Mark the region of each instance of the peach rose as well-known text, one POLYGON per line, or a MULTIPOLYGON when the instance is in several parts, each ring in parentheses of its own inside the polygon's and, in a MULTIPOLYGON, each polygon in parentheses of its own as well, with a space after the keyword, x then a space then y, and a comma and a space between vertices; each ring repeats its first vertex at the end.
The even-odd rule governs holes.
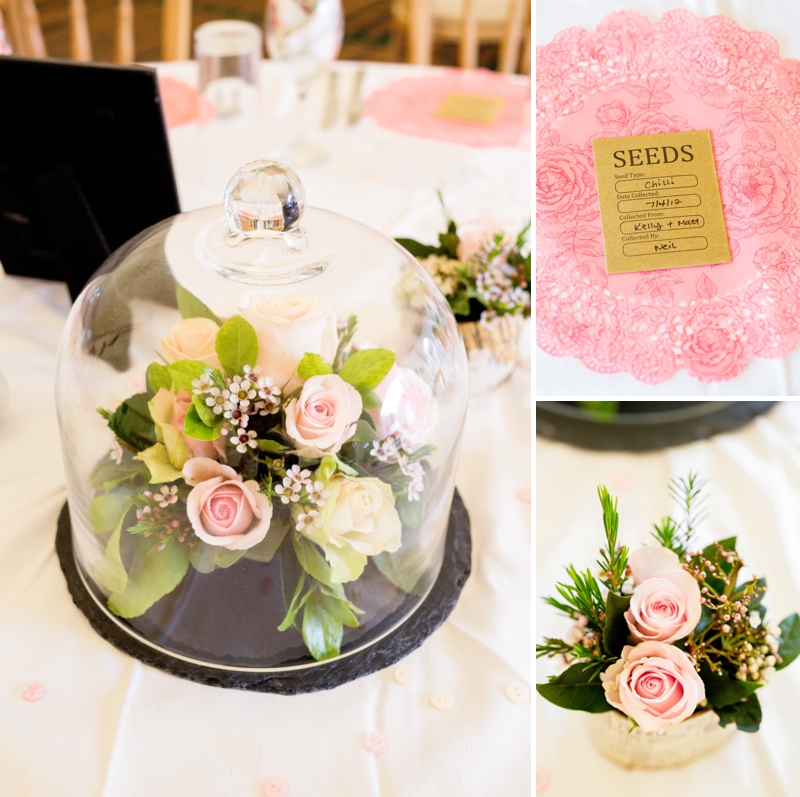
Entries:
POLYGON ((360 394, 349 384, 335 374, 312 376, 304 384, 299 398, 292 399, 285 405, 286 432, 297 447, 299 456, 316 457, 338 452, 343 444, 355 433, 355 423, 362 413, 362 400, 360 394))
POLYGON ((261 493, 257 481, 243 481, 233 468, 203 457, 197 457, 187 461, 183 468, 183 475, 187 483, 193 487, 187 499, 187 515, 197 536, 207 544, 224 547, 230 550, 245 550, 261 542, 268 532, 273 511, 270 499, 261 493))
POLYGON ((414 452, 430 441, 430 434, 438 420, 439 408, 429 385, 413 369, 394 366, 387 376, 375 390, 382 402, 381 408, 372 412, 380 437, 385 438, 391 435, 397 435, 400 439, 404 450, 410 453, 414 452))
POLYGON ((634 647, 624 646, 621 658, 600 675, 608 703, 637 722, 645 733, 661 727, 680 723, 694 712, 699 703, 705 700, 705 687, 690 657, 677 647, 659 642, 644 642, 634 647))
POLYGON ((276 297, 270 292, 258 292, 251 295, 248 307, 240 309, 243 316, 256 330, 259 346, 259 364, 264 372, 272 378, 278 386, 283 388, 286 395, 302 383, 296 372, 297 366, 306 352, 317 353, 331 363, 335 355, 338 342, 336 317, 327 304, 320 303, 310 294, 296 293, 276 297))
POLYGON ((686 571, 681 568, 678 556, 668 549, 661 547, 644 547, 632 552, 629 562, 636 584, 629 608, 625 613, 625 618, 632 636, 637 641, 671 642, 687 636, 700 620, 701 613, 700 590, 696 580, 686 571))
POLYGON ((220 368, 220 363, 217 357, 215 347, 216 337, 219 327, 215 322, 207 318, 185 318, 174 325, 167 336, 162 339, 162 353, 169 364, 184 359, 198 360, 213 368, 220 368))

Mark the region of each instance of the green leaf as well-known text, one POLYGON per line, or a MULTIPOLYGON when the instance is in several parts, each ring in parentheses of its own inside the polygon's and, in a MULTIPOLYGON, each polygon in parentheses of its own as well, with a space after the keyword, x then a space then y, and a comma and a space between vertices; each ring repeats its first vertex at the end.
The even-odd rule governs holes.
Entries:
POLYGON ((327 375, 332 373, 332 367, 330 363, 318 354, 306 352, 297 367, 298 376, 302 379, 306 380, 313 376, 320 375, 327 375))
POLYGON ((144 462, 148 469, 150 474, 149 484, 157 484, 171 482, 176 480, 182 477, 182 472, 174 467, 170 461, 167 449, 163 443, 157 443, 139 454, 137 458, 144 462))
POLYGON ((795 660, 800 654, 800 618, 797 613, 793 613, 785 618, 780 624, 781 632, 781 639, 778 653, 783 661, 776 665, 776 669, 783 669, 795 660))
POLYGON ((603 646, 608 654, 614 656, 621 656, 622 648, 628 643, 629 629, 624 615, 630 604, 630 597, 619 596, 610 591, 607 596, 606 611, 602 637, 603 646))
POLYGON ((415 240, 408 238, 397 238, 394 240, 415 257, 423 259, 431 255, 440 254, 440 247, 423 244, 415 240))
POLYGON ((168 367, 154 362, 148 368, 146 374, 146 379, 148 387, 153 394, 157 393, 159 389, 163 388, 170 391, 172 390, 172 377, 168 367))
POLYGON ((192 405, 203 424, 209 427, 214 427, 220 424, 222 421, 220 416, 214 413, 213 409, 206 404, 202 396, 195 394, 192 399, 192 405))
POLYGON ((339 654, 343 633, 343 625, 335 608, 340 604, 336 599, 322 593, 318 590, 313 590, 309 595, 304 607, 302 630, 303 639, 311 655, 318 661, 334 657, 339 654))
POLYGON ((199 378, 207 369, 213 372, 214 369, 199 361, 186 359, 187 360, 180 360, 167 366, 173 381, 175 391, 183 390, 191 396, 193 393, 193 388, 192 381, 199 378))
POLYGON ((189 291, 179 284, 176 284, 176 297, 178 308, 183 318, 190 318, 203 317, 211 320, 221 326, 222 322, 208 307, 189 291))
POLYGON ((371 443, 375 442, 378 438, 376 431, 370 424, 361 419, 356 422, 356 429, 354 435, 348 440, 351 442, 356 442, 371 443))
POLYGON ((108 421, 109 427, 119 439, 138 451, 151 447, 157 440, 154 425, 147 405, 149 398, 147 393, 138 393, 121 403, 108 421))
POLYGON ((93 472, 91 478, 91 485, 93 489, 109 492, 124 482, 132 482, 138 479, 149 479, 149 473, 144 464, 127 456, 119 465, 113 459, 102 462, 93 472))
POLYGON ((222 325, 217 335, 215 347, 219 361, 228 375, 243 374, 245 364, 253 367, 257 364, 258 356, 258 340, 255 330, 250 323, 240 316, 234 316, 222 325))
POLYGON ((421 526, 424 515, 423 500, 413 501, 409 501, 405 494, 396 500, 396 508, 403 523, 410 528, 417 529, 421 526))
POLYGON ((301 573, 296 589, 287 611, 286 615, 277 630, 281 632, 289 629, 294 623, 296 615, 305 603, 313 590, 309 590, 302 598, 300 596, 306 581, 306 573, 301 573))
POLYGON ((302 568, 313 578, 331 588, 343 597, 344 593, 340 584, 334 584, 331 579, 331 567, 317 546, 309 540, 293 532, 292 542, 295 553, 302 568))
POLYGON ((356 387, 362 399, 362 405, 364 409, 377 409, 381 407, 382 403, 378 395, 374 391, 361 387, 356 387))
POLYGON ((115 591, 108 599, 109 609, 120 617, 129 618, 140 616, 162 597, 176 588, 185 576, 189 566, 189 557, 186 547, 176 543, 167 544, 163 550, 158 551, 152 543, 146 541, 150 547, 142 554, 142 548, 138 551, 124 591, 115 591))
MULTIPOLYGON (((734 536, 717 541, 722 548, 726 550, 735 551, 736 547, 736 537, 734 536)), ((712 561, 717 554, 716 544, 712 543, 703 549, 703 556, 707 559, 711 559, 712 561)))
POLYGON ((750 733, 758 732, 762 718, 762 712, 759 700, 756 694, 752 694, 751 696, 735 704, 717 707, 713 709, 718 716, 720 726, 724 727, 734 721, 739 730, 750 733))
POLYGON ((597 670, 583 661, 572 665, 554 680, 544 684, 537 684, 536 689, 544 698, 558 706, 567 709, 585 711, 591 713, 602 713, 613 709, 606 699, 604 690, 598 675, 590 683, 589 678, 597 670))
POLYGON ((112 593, 124 591, 127 584, 128 574, 121 560, 120 546, 121 532, 127 513, 127 509, 120 518, 106 546, 103 561, 93 570, 92 577, 96 582, 112 593))
POLYGON ((220 421, 216 426, 212 427, 207 426, 199 416, 196 406, 193 404, 187 413, 184 422, 184 434, 189 437, 195 439, 208 441, 217 439, 221 435, 222 422, 220 421))
POLYGON ((371 390, 377 387, 390 371, 395 361, 395 356, 393 352, 387 349, 373 348, 356 352, 347 359, 339 373, 342 379, 358 389, 371 390))
POLYGON ((289 529, 289 523, 282 522, 273 517, 272 522, 266 536, 261 542, 245 551, 245 558, 264 563, 270 562, 282 543, 285 536, 289 529))
POLYGON ((470 316, 470 303, 468 295, 464 292, 460 292, 446 298, 454 314, 458 316, 470 316))
POLYGON ((197 539, 194 547, 189 550, 189 562, 197 571, 205 574, 213 572, 216 568, 227 568, 239 561, 247 551, 241 550, 230 550, 223 547, 210 545, 201 540, 197 539))
POLYGON ((97 496, 92 502, 88 511, 88 519, 93 529, 100 534, 104 534, 114 530, 119 524, 127 511, 133 504, 132 490, 117 490, 97 496))
POLYGON ((280 454, 290 450, 289 447, 281 444, 276 441, 269 439, 260 439, 257 443, 259 450, 269 453, 280 454))
POLYGON ((447 233, 440 233, 438 237, 441 245, 440 248, 442 252, 452 259, 457 260, 458 256, 457 252, 459 243, 459 238, 455 231, 455 227, 449 228, 447 233))
POLYGON ((727 675, 717 675, 712 672, 706 662, 701 667, 700 676, 704 683, 706 692, 706 697, 709 705, 716 707, 731 705, 749 697, 762 684, 746 681, 741 681, 727 675))

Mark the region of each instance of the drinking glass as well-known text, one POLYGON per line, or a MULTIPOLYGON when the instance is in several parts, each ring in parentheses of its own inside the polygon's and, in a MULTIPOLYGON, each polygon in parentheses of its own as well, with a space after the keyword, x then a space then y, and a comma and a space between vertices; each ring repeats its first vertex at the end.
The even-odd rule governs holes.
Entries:
POLYGON ((324 160, 328 156, 325 150, 308 142, 306 136, 309 125, 307 96, 311 83, 327 64, 335 60, 340 53, 344 32, 344 24, 341 0, 267 0, 265 16, 265 34, 267 54, 274 59, 290 62, 297 83, 298 95, 297 123, 298 131, 289 150, 289 158, 296 165, 304 166, 324 160))
POLYGON ((199 141, 198 152, 202 182, 223 190, 229 179, 243 163, 256 160, 260 155, 258 144, 259 104, 258 75, 261 52, 261 33, 258 26, 248 22, 233 20, 220 20, 202 24, 194 33, 195 56, 199 66, 198 86, 202 99, 199 127, 199 141))

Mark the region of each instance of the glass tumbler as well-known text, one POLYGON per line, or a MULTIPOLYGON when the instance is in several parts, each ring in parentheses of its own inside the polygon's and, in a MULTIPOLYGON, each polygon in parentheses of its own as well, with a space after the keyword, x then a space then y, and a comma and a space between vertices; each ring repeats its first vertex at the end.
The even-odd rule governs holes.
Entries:
POLYGON ((250 22, 234 20, 220 20, 206 23, 197 28, 194 34, 195 57, 199 66, 198 88, 207 110, 200 115, 198 151, 200 180, 206 185, 223 190, 229 178, 242 163, 257 159, 261 153, 259 137, 259 99, 258 74, 261 55, 261 30, 250 22))

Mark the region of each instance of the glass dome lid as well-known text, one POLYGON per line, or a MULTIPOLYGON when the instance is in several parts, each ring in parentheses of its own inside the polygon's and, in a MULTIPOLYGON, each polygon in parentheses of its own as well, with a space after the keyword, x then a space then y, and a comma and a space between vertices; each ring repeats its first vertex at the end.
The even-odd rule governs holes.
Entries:
POLYGON ((338 214, 307 206, 302 183, 292 170, 267 160, 242 167, 227 185, 223 206, 183 213, 147 229, 111 255, 79 296, 70 314, 59 351, 56 388, 75 561, 87 591, 110 620, 140 642, 183 660, 219 669, 269 671, 306 668, 363 650, 398 628, 424 601, 441 567, 467 395, 466 356, 449 305, 417 261, 386 236, 338 214))

